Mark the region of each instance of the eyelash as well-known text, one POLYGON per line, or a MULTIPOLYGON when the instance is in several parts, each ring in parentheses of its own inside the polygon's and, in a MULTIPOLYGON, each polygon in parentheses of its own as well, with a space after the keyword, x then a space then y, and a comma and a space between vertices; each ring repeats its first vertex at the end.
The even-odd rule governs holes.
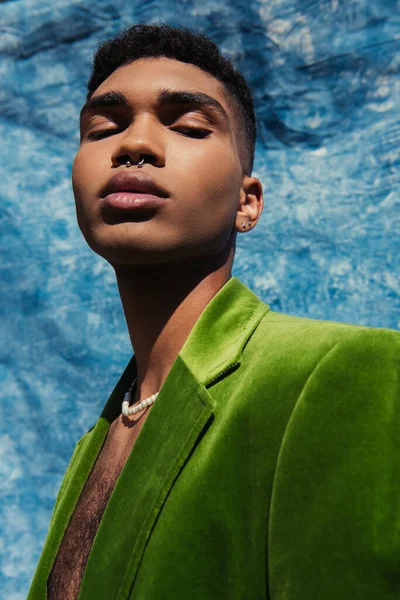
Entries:
MULTIPOLYGON (((211 134, 211 131, 205 129, 190 127, 186 127, 182 126, 171 130, 187 137, 191 137, 197 139, 203 139, 207 137, 211 134), (194 131, 196 133, 193 135, 194 131)), ((101 130, 92 132, 87 135, 88 139, 95 141, 102 139, 119 132, 119 130, 110 129, 101 130)))
POLYGON ((189 137, 193 137, 198 139, 202 139, 208 137, 211 133, 211 131, 204 129, 198 128, 186 127, 182 126, 174 129, 171 131, 175 131, 180 134, 189 137), (185 131, 188 132, 192 132, 190 133, 185 133, 185 131), (195 132, 194 136, 193 132, 195 132))

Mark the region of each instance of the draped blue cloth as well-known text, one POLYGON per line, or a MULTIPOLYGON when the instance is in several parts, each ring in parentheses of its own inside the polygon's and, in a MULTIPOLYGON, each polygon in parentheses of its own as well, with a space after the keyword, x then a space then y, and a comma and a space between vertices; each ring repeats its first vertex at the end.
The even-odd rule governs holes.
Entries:
POLYGON ((255 231, 239 238, 234 273, 274 309, 291 314, 399 329, 399 144, 399 71, 400 19, 394 2, 387 0, 230 0, 144 1, 102 0, 11 0, 0 3, 0 31, 1 239, 1 303, 3 330, 1 337, 0 504, 0 596, 12 600, 24 600, 43 543, 58 486, 76 441, 93 423, 132 353, 112 268, 89 250, 82 238, 76 222, 70 177, 72 160, 78 145, 78 114, 84 98, 91 57, 97 44, 131 23, 160 21, 197 30, 209 35, 244 73, 254 91, 258 121, 258 138, 254 173, 265 185, 265 212, 255 231))

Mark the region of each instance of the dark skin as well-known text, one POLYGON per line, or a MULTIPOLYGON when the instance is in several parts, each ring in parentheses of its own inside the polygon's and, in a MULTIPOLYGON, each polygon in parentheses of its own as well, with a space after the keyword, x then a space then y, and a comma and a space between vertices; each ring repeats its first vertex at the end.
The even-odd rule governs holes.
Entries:
MULTIPOLYGON (((236 234, 254 229, 263 209, 262 185, 258 179, 245 174, 247 158, 236 113, 220 82, 193 65, 166 58, 145 58, 121 67, 110 75, 93 94, 92 99, 111 91, 122 92, 128 101, 127 105, 96 107, 84 113, 81 124, 81 143, 73 164, 73 185, 79 225, 90 247, 113 266, 138 367, 138 382, 135 402, 144 399, 160 389, 171 367, 195 323, 208 303, 231 276, 236 234), (122 215, 117 222, 109 223, 101 211, 101 193, 111 176, 126 169, 124 163, 129 156, 133 166, 143 154, 147 160, 140 171, 149 173, 157 184, 168 190, 170 201, 161 207, 128 219, 122 215), (160 90, 206 93, 223 107, 222 112, 213 106, 160 100, 160 90)), ((125 448, 132 427, 149 409, 132 417, 121 417, 113 423, 112 432, 125 448)))

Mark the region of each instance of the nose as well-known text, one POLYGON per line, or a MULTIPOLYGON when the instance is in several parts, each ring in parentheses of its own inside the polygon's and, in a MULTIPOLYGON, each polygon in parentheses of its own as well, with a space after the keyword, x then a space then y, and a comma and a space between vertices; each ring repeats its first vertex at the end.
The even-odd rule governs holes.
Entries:
POLYGON ((124 163, 129 159, 133 164, 137 164, 144 155, 146 158, 146 162, 153 164, 154 166, 161 167, 165 165, 165 145, 160 130, 161 124, 156 122, 152 115, 143 115, 135 117, 130 126, 126 128, 122 134, 116 137, 118 143, 113 152, 111 158, 113 167, 117 167, 124 163))

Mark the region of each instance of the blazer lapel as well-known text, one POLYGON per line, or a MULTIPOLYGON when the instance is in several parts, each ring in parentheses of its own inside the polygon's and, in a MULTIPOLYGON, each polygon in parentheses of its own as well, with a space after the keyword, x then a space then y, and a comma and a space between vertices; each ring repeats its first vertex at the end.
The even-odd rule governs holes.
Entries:
POLYGON ((206 425, 212 416, 213 400, 204 387, 198 381, 182 359, 178 356, 140 433, 132 451, 122 471, 104 514, 93 544, 82 583, 79 600, 97 600, 126 599, 131 589, 150 533, 172 485, 206 425))

